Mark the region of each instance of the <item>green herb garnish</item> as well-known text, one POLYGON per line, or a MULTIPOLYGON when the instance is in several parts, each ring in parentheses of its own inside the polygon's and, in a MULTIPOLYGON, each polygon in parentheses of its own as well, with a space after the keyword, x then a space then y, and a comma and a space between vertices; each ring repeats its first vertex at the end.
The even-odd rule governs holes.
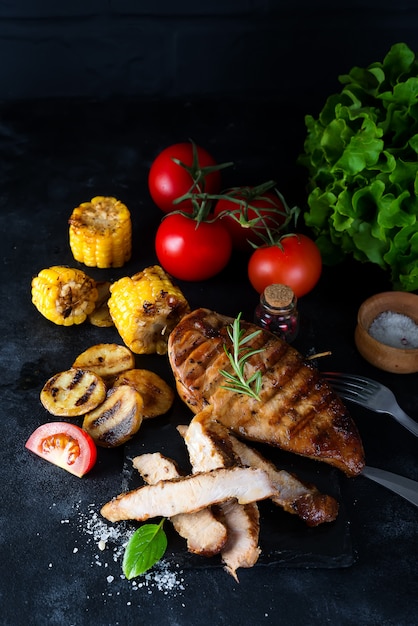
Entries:
POLYGON ((232 342, 233 352, 229 352, 227 346, 224 345, 225 352, 233 369, 233 373, 221 369, 220 372, 228 381, 228 385, 222 386, 222 388, 235 392, 247 395, 257 400, 261 400, 259 394, 261 389, 262 375, 261 371, 257 371, 248 378, 245 377, 245 362, 252 356, 262 351, 262 349, 250 350, 245 350, 245 345, 255 337, 261 333, 261 329, 245 336, 245 330, 240 327, 241 312, 231 325, 227 329, 228 334, 232 342))
POLYGON ((163 528, 164 519, 158 524, 146 524, 137 529, 130 539, 125 549, 123 560, 123 573, 128 580, 142 574, 148 570, 161 559, 165 552, 167 547, 167 538, 163 528))

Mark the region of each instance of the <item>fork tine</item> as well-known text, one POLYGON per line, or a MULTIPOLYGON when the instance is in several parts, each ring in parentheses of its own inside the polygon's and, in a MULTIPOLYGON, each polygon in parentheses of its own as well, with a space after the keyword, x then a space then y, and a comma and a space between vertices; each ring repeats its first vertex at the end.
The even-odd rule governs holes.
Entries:
POLYGON ((339 390, 334 388, 335 394, 336 392, 341 399, 350 401, 361 405, 365 405, 366 403, 366 399, 359 395, 354 393, 347 392, 347 390, 339 390))
POLYGON ((336 372, 324 372, 323 375, 333 386, 337 384, 343 385, 346 388, 355 389, 369 394, 377 391, 380 387, 379 383, 369 378, 351 374, 344 374, 336 372))
POLYGON ((379 389, 379 385, 372 380, 358 376, 349 374, 343 374, 335 372, 324 372, 323 376, 336 392, 348 399, 355 401, 366 400, 372 396, 379 389))
POLYGON ((351 381, 357 383, 361 385, 371 385, 376 387, 381 386, 376 381, 367 377, 354 374, 343 373, 339 372, 325 372, 321 375, 335 379, 351 381))
POLYGON ((321 375, 341 398, 358 404, 379 413, 384 413, 390 415, 412 434, 418 437, 418 424, 416 420, 407 415, 399 405, 394 394, 391 389, 380 383, 369 378, 356 375, 337 373, 339 372, 326 372, 321 375))
POLYGON ((343 398, 348 399, 354 401, 359 401, 364 400, 366 396, 360 392, 353 388, 353 389, 347 387, 332 383, 332 388, 337 394, 343 398))

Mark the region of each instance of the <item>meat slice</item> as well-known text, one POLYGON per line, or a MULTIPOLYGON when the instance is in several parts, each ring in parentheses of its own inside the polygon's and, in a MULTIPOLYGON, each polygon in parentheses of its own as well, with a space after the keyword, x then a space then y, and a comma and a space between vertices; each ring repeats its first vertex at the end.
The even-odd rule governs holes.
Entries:
MULTIPOLYGON (((216 431, 216 440, 221 443, 223 450, 222 454, 224 458, 227 449, 235 462, 248 467, 255 467, 265 470, 277 491, 270 500, 290 514, 295 514, 311 527, 317 526, 326 522, 332 522, 337 518, 339 507, 337 500, 331 496, 320 492, 316 486, 302 481, 293 474, 283 469, 278 468, 258 451, 238 439, 230 433, 228 435, 225 427, 214 420, 206 434, 212 437, 212 445, 214 445, 213 435, 216 431)), ((186 437, 188 426, 178 426, 177 428, 182 436, 186 437)), ((196 451, 198 447, 195 440, 190 447, 196 451)), ((206 450, 207 455, 209 446, 207 442, 205 446, 201 446, 201 450, 206 450)), ((201 414, 192 419, 193 424, 201 414)), ((199 442, 199 436, 195 439, 199 442)))
MULTIPOLYGON (((180 536, 186 539, 188 551, 202 556, 209 557, 219 553, 226 543, 227 539, 227 530, 224 524, 216 518, 211 509, 206 508, 194 513, 187 513, 175 515, 169 519, 180 536)), ((180 476, 176 463, 158 452, 139 455, 132 460, 134 466, 148 484, 154 484, 162 480, 176 478, 180 476)))
POLYGON ((221 552, 222 559, 225 565, 225 570, 238 582, 237 570, 240 568, 250 568, 254 566, 258 560, 261 551, 258 545, 260 525, 259 516, 259 510, 256 503, 241 505, 236 502, 231 500, 222 504, 222 512, 225 517, 228 530, 228 538, 225 546, 221 552))
POLYGON ((285 470, 278 469, 274 464, 263 457, 260 453, 231 435, 231 440, 233 449, 243 465, 263 469, 268 475, 276 490, 275 495, 270 499, 289 513, 298 515, 309 527, 317 526, 325 522, 331 522, 335 520, 338 514, 339 506, 337 501, 331 496, 322 493, 313 485, 302 482, 296 477, 285 470))
POLYGON ((166 457, 159 452, 154 453, 147 453, 137 456, 132 459, 132 463, 134 467, 140 474, 144 481, 148 484, 155 484, 162 480, 167 480, 181 476, 176 462, 173 460, 166 457))
POLYGON ((194 416, 184 433, 184 437, 193 471, 194 472, 210 471, 214 469, 232 467, 240 465, 239 457, 235 454, 228 429, 214 419, 212 406, 209 406, 194 416))
MULTIPOLYGON (((220 505, 222 515, 228 530, 228 537, 225 547, 221 550, 221 555, 226 571, 238 581, 237 569, 241 567, 246 568, 252 567, 257 561, 261 552, 258 544, 260 527, 259 518, 259 510, 256 502, 241 504, 234 499, 225 502, 220 505)), ((228 430, 222 425, 213 419, 211 406, 194 416, 184 434, 185 440, 188 450, 193 471, 209 471, 219 467, 234 467, 240 462, 234 452, 228 430)))
POLYGON ((177 514, 194 512, 215 504, 221 503, 235 497, 242 504, 270 498, 275 492, 266 474, 263 470, 241 467, 235 467, 228 469, 220 469, 172 479, 160 481, 154 485, 146 485, 117 496, 102 507, 101 514, 110 521, 133 520, 143 521, 155 517, 163 517, 170 518, 177 514))
POLYGON ((218 420, 241 438, 270 444, 300 455, 328 463, 340 469, 350 476, 358 475, 364 467, 364 451, 358 431, 346 407, 312 364, 308 362, 291 346, 274 335, 242 320, 241 326, 248 334, 260 331, 254 338, 245 344, 247 349, 262 350, 246 361, 244 375, 249 378, 256 370, 262 373, 262 385, 259 400, 223 388, 226 382, 219 370, 233 371, 223 347, 232 352, 232 345, 227 330, 234 321, 230 318, 206 309, 198 309, 185 316, 171 332, 168 344, 169 360, 174 374, 179 395, 196 414, 210 404, 218 420))

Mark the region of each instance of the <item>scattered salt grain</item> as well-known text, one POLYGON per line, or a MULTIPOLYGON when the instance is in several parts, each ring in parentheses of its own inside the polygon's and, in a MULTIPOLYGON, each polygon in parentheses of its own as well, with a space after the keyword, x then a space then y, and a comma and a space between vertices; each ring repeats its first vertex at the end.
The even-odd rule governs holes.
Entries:
POLYGON ((133 532, 132 528, 122 522, 114 526, 108 525, 98 512, 99 508, 94 504, 88 505, 87 513, 81 510, 80 505, 76 503, 74 508, 77 509, 79 530, 87 536, 87 543, 93 543, 101 553, 94 555, 91 566, 109 568, 109 559, 114 569, 110 568, 106 571, 114 570, 115 566, 120 569, 114 571, 114 575, 109 573, 105 579, 109 585, 114 582, 117 577, 125 585, 130 584, 134 591, 142 589, 149 594, 156 590, 165 594, 177 594, 185 589, 181 570, 173 571, 169 563, 162 560, 153 566, 154 567, 143 575, 128 581, 121 572, 123 555, 127 544, 133 532))
POLYGON ((418 348, 418 326, 411 318, 406 315, 397 313, 392 311, 386 311, 379 314, 373 321, 369 328, 369 334, 378 341, 384 344, 395 348, 410 349, 418 348))

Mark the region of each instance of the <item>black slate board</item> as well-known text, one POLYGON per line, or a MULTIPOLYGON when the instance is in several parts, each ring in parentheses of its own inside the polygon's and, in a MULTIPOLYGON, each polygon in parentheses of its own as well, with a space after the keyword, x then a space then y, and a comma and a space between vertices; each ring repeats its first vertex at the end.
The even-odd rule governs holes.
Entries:
MULTIPOLYGON (((285 567, 322 568, 338 568, 351 566, 354 562, 354 556, 350 533, 350 523, 343 500, 341 477, 339 471, 322 463, 305 459, 269 446, 258 446, 258 449, 278 467, 294 473, 301 479, 314 484, 322 491, 335 497, 340 504, 338 517, 334 522, 323 524, 314 528, 309 527, 295 515, 289 514, 269 501, 260 502, 260 541, 261 553, 257 566, 274 564, 285 567)), ((186 447, 176 428, 178 424, 187 424, 191 417, 190 410, 177 399, 172 409, 167 416, 144 421, 138 434, 125 447, 125 456, 121 492, 131 490, 144 484, 139 474, 132 464, 132 458, 143 453, 158 452, 175 460, 183 471, 190 472, 190 467, 186 447)), ((187 552, 185 541, 174 530, 169 522, 165 526, 168 538, 168 547, 165 559, 174 565, 184 568, 221 567, 222 563, 219 557, 205 558, 187 552)))

